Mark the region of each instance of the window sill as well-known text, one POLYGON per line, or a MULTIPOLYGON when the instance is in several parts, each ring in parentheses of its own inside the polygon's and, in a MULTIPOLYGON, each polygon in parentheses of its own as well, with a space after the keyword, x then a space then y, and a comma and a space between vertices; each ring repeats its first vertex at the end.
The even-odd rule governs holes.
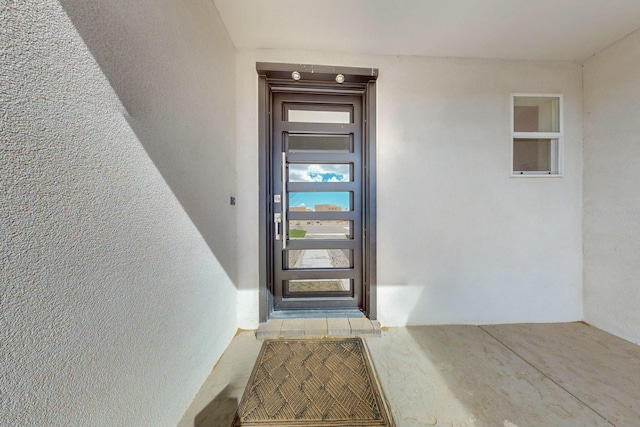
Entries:
POLYGON ((524 174, 516 173, 511 173, 510 176, 512 178, 562 178, 564 174, 558 174, 538 173, 522 173, 524 174))

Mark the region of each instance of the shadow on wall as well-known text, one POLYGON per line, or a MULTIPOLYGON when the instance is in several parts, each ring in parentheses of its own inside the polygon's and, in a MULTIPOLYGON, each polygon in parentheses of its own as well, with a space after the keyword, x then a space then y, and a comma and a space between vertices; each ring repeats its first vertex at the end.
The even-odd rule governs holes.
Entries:
POLYGON ((227 385, 195 418, 194 423, 194 427, 208 427, 231 426, 236 414, 237 408, 239 404, 238 399, 229 395, 230 385, 227 385))
POLYGON ((236 193, 235 114, 235 51, 213 3, 205 0, 188 2, 158 1, 154 0, 91 2, 80 0, 59 0, 63 7, 122 103, 125 117, 149 156, 232 281, 237 284, 236 211, 229 198, 236 193))

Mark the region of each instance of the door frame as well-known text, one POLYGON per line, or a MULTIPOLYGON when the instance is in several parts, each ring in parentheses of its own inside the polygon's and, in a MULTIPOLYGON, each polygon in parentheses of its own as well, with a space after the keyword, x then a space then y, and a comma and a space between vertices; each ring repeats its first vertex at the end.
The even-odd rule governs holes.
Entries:
POLYGON ((259 193, 259 322, 266 322, 273 312, 274 287, 272 266, 273 260, 273 251, 271 243, 271 226, 273 215, 272 209, 271 178, 272 153, 271 148, 271 116, 272 96, 274 92, 320 93, 329 94, 356 94, 363 97, 363 160, 364 166, 363 179, 364 183, 363 248, 363 295, 362 308, 365 316, 373 320, 377 320, 377 304, 376 275, 377 271, 376 244, 376 82, 379 69, 373 68, 341 67, 301 64, 290 64, 258 62, 256 66, 258 83, 259 193), (337 83, 335 77, 340 74, 344 77, 344 83, 337 83), (295 72, 299 73, 300 78, 295 81, 291 75, 295 72))

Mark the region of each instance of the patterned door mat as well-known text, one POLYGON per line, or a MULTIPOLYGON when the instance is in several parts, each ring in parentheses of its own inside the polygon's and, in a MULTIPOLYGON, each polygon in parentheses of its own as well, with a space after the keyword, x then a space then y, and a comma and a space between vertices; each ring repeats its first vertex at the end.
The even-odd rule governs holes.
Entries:
POLYGON ((323 338, 319 339, 289 339, 265 340, 262 347, 238 409, 234 426, 275 426, 290 427, 325 426, 373 426, 388 427, 393 426, 392 418, 379 388, 363 342, 360 338, 323 338))

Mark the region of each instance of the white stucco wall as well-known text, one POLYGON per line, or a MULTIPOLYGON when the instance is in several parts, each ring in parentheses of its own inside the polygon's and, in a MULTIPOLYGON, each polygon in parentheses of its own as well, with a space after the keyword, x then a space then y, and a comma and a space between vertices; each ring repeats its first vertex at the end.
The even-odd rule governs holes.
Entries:
MULTIPOLYGON (((237 329, 236 290, 232 279, 159 172, 127 120, 132 120, 60 5, 52 1, 2 1, 0 19, 0 426, 174 426, 237 329)), ((226 168, 215 172, 216 164, 234 163, 235 157, 226 147, 235 130, 233 105, 218 109, 223 103, 199 103, 193 107, 189 94, 172 93, 172 102, 193 111, 200 119, 188 124, 203 133, 185 131, 173 144, 180 144, 181 150, 198 152, 211 144, 219 157, 211 172, 194 169, 194 173, 212 173, 213 186, 231 179, 226 168)), ((153 13, 164 13, 167 20, 184 19, 184 33, 195 37, 190 28, 208 22, 203 32, 224 33, 209 1, 190 2, 177 13, 166 1, 153 13)), ((207 95, 234 85, 234 54, 229 42, 220 38, 218 44, 208 44, 209 53, 227 73, 202 89, 207 95)), ((181 61, 205 76, 207 63, 193 51, 184 52, 181 61)), ((224 203, 217 227, 235 229, 235 210, 224 203)), ((233 249, 236 231, 232 231, 219 239, 233 249)), ((154 114, 163 118, 172 105, 155 105, 154 114)), ((142 110, 149 108, 154 96, 137 99, 142 110)))
POLYGON ((234 71, 235 49, 212 0, 181 2, 170 0, 106 0, 97 2, 82 0, 59 0, 85 43, 124 106, 126 119, 154 163, 229 276, 234 280, 237 271, 235 209, 230 209, 229 198, 236 195, 235 147, 235 76, 234 71))
POLYGON ((252 202, 238 208, 240 326, 255 327, 258 319, 258 258, 257 223, 258 207, 257 88, 256 61, 375 67, 380 69, 377 100, 378 152, 378 316, 384 325, 459 323, 539 322, 582 320, 582 293, 581 188, 582 172, 582 80, 580 64, 565 62, 536 62, 332 54, 328 53, 262 50, 238 52, 237 61, 238 192, 252 202), (509 178, 510 152, 509 102, 511 92, 563 93, 564 97, 565 157, 563 178, 509 178))
POLYGON ((640 107, 640 32, 638 31, 589 59, 584 66, 585 114, 584 171, 584 301, 586 322, 636 343, 640 343, 640 167, 640 122, 637 117, 640 107))

